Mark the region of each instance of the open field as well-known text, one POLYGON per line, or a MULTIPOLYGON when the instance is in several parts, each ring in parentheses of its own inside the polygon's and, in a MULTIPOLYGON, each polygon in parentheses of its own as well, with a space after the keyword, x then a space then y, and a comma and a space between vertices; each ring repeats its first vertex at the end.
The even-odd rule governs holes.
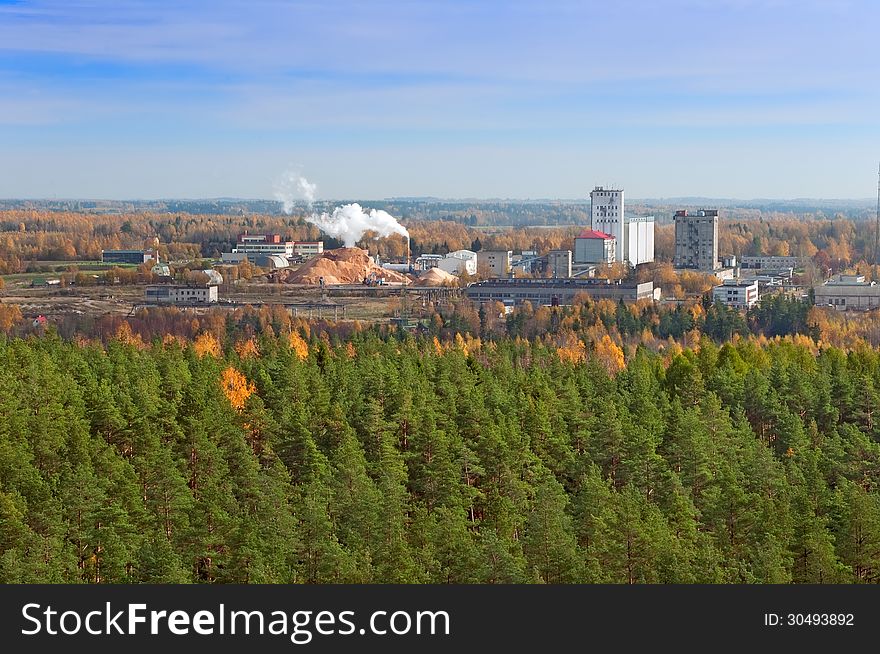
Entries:
MULTIPOLYGON (((318 287, 254 283, 221 286, 219 290, 221 302, 211 307, 232 309, 249 304, 283 304, 297 315, 330 318, 334 316, 355 320, 380 321, 388 319, 406 303, 412 309, 417 309, 422 301, 415 297, 405 300, 395 297, 327 297, 318 287), (334 313, 334 305, 339 308, 334 313)), ((144 285, 106 285, 86 287, 30 287, 30 276, 12 275, 7 277, 6 288, 0 294, 0 302, 18 305, 26 317, 46 316, 50 318, 73 314, 78 315, 129 314, 139 307, 144 306, 144 285)))

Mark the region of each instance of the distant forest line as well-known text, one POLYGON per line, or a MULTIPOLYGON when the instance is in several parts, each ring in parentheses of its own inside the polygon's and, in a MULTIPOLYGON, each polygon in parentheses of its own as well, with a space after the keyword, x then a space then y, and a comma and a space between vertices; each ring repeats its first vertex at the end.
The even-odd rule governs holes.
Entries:
MULTIPOLYGON (((240 232, 277 233, 294 240, 324 239, 327 249, 342 245, 307 222, 302 211, 291 216, 272 214, 208 214, 153 212, 91 213, 79 211, 51 211, 43 209, 0 210, 0 274, 20 273, 34 268, 39 261, 92 261, 100 259, 102 249, 138 247, 158 236, 163 259, 182 260, 220 257, 220 253, 232 249, 240 232)), ((722 255, 792 255, 801 257, 813 277, 874 261, 873 231, 864 220, 874 215, 871 211, 862 212, 860 219, 818 213, 801 215, 745 209, 723 213, 719 231, 719 250, 722 255)), ((500 210, 482 205, 458 212, 404 215, 403 219, 410 232, 412 254, 443 253, 460 249, 547 250, 573 248, 573 239, 589 222, 589 206, 561 205, 556 210, 567 212, 567 219, 542 227, 529 217, 532 205, 520 204, 500 210), (485 228, 498 222, 529 226, 485 228)), ((397 236, 376 240, 367 232, 359 244, 372 253, 388 257, 403 257, 406 253, 406 239, 397 236)), ((674 252, 674 225, 658 223, 655 232, 655 260, 661 264, 671 262, 674 252)))
MULTIPOLYGON (((381 200, 317 200, 312 207, 316 211, 330 210, 337 205, 355 201, 365 206, 383 209, 404 220, 450 220, 475 224, 538 225, 571 224, 584 209, 589 213, 590 197, 578 199, 537 199, 533 200, 416 198, 388 198, 381 200)), ((176 213, 230 215, 281 214, 283 203, 272 200, 220 198, 196 200, 175 199, 157 200, 94 200, 0 199, 0 210, 27 210, 63 212, 108 213, 176 213)), ((656 198, 627 198, 627 204, 632 210, 659 213, 658 220, 671 217, 675 209, 696 207, 723 208, 732 216, 738 216, 740 211, 787 214, 791 216, 804 215, 833 218, 838 215, 857 220, 873 217, 876 203, 874 199, 763 199, 745 200, 700 197, 656 198)), ((300 202, 298 213, 306 209, 305 203, 300 202)))

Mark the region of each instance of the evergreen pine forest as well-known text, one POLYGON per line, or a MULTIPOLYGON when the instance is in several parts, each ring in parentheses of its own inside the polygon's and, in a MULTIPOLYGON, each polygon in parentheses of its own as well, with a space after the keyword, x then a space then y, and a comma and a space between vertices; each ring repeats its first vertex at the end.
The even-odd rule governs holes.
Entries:
POLYGON ((880 356, 876 349, 819 347, 809 338, 737 339, 720 345, 705 337, 690 348, 653 352, 641 346, 628 351, 625 365, 612 365, 596 351, 572 353, 538 339, 504 338, 483 341, 458 335, 450 342, 370 328, 341 338, 300 329, 284 336, 266 332, 233 345, 206 333, 195 341, 116 338, 104 343, 47 336, 0 340, 0 582, 14 583, 876 583, 880 569, 880 393, 880 356))

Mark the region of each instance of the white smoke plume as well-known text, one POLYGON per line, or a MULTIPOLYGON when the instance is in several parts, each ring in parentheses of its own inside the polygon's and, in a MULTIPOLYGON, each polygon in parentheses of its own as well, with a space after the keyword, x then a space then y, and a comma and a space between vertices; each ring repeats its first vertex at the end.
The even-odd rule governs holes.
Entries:
POLYGON ((315 183, 310 182, 303 176, 296 171, 288 170, 278 179, 275 185, 275 198, 283 204, 283 213, 290 214, 293 210, 296 200, 302 198, 310 208, 316 199, 317 187, 315 183))
POLYGON ((358 203, 352 203, 334 208, 332 213, 313 214, 306 219, 328 235, 343 241, 345 247, 354 247, 366 231, 372 231, 377 233, 378 237, 386 237, 397 233, 409 239, 409 233, 396 219, 384 210, 371 209, 366 212, 358 203))

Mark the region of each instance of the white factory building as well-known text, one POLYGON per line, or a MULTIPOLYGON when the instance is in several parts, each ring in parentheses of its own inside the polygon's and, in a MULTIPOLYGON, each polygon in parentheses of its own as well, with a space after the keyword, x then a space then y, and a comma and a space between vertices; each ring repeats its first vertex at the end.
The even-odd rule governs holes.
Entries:
POLYGON ((728 306, 741 309, 746 309, 750 308, 757 303, 759 297, 758 282, 753 280, 725 279, 722 285, 714 287, 712 292, 713 296, 713 301, 719 301, 728 306))
POLYGON ((240 234, 236 246, 230 253, 222 253, 222 259, 224 263, 239 263, 245 259, 256 265, 258 258, 275 255, 279 255, 289 259, 297 256, 305 258, 310 258, 322 254, 324 250, 323 241, 286 241, 278 234, 240 234))
POLYGON ((458 250, 449 253, 438 261, 437 267, 446 272, 453 274, 459 274, 476 275, 477 269, 477 254, 470 250, 458 250))
POLYGON ((625 212, 624 193, 623 189, 606 189, 598 185, 591 193, 591 229, 610 235, 615 238, 615 261, 626 261, 632 266, 654 261, 654 216, 627 216, 625 212))
POLYGON ((152 285, 145 288, 145 301, 149 303, 186 305, 214 303, 218 302, 218 289, 216 285, 204 286, 160 285, 152 285))
POLYGON ((472 276, 476 274, 477 268, 477 254, 472 251, 463 249, 451 252, 445 255, 435 254, 423 254, 414 260, 414 265, 416 270, 429 270, 432 268, 438 268, 451 274, 461 275, 466 274, 472 276))

